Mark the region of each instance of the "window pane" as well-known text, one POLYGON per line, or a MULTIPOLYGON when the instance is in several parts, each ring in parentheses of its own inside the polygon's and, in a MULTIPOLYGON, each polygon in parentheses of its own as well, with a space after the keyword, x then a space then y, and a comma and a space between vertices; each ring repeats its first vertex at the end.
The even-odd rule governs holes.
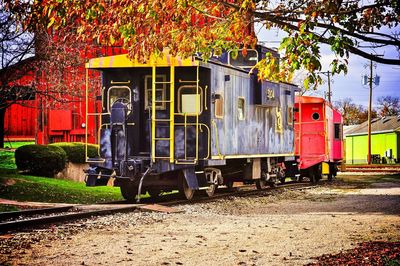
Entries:
POLYGON ((180 113, 184 113, 192 115, 201 114, 203 109, 202 103, 203 101, 203 91, 201 87, 198 87, 198 91, 196 86, 194 85, 183 85, 185 86, 181 86, 178 90, 178 112, 180 113), (196 93, 199 92, 198 94, 196 93))
POLYGON ((199 113, 200 109, 200 95, 192 94, 183 94, 182 97, 182 113, 199 113), (196 102, 197 99, 197 104, 196 102), (197 106, 197 111, 196 109, 197 106))
POLYGON ((218 118, 223 118, 224 113, 223 112, 223 97, 219 94, 215 94, 215 117, 218 118))
POLYGON ((108 94, 109 100, 109 110, 111 110, 111 108, 114 102, 119 99, 123 99, 121 100, 126 103, 130 102, 130 89, 127 87, 111 87, 109 90, 108 94))
MULTIPOLYGON (((148 74, 145 78, 145 109, 150 109, 152 105, 152 76, 148 74)), ((166 99, 166 84, 156 84, 156 100, 161 101, 165 101, 166 99)), ((165 102, 157 102, 156 105, 156 109, 159 110, 165 110, 166 106, 165 102)), ((166 75, 157 75, 156 78, 156 82, 165 82, 166 80, 166 75)))
POLYGON ((334 138, 337 139, 341 139, 341 124, 334 124, 334 138))
POLYGON ((255 66, 258 62, 258 54, 256 50, 248 50, 246 56, 243 56, 242 51, 243 50, 239 50, 237 55, 235 59, 233 56, 233 54, 231 51, 229 54, 229 63, 234 66, 242 67, 246 68, 247 67, 251 67, 255 66))
POLYGON ((245 118, 245 108, 244 110, 245 103, 245 99, 243 98, 239 98, 238 101, 238 119, 240 120, 244 120, 245 118))

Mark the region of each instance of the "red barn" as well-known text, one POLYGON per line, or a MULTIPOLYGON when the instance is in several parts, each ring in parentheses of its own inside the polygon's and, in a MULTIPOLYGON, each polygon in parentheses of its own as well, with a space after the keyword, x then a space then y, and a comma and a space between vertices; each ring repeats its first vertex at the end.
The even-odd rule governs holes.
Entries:
MULTIPOLYGON (((86 74, 84 64, 74 69, 66 69, 62 82, 67 91, 81 92, 73 95, 64 95, 56 94, 49 97, 44 96, 40 93, 30 100, 18 101, 7 108, 5 118, 5 141, 12 140, 35 139, 38 144, 44 144, 56 142, 81 142, 85 140, 85 128, 88 123, 92 126, 88 128, 89 138, 89 142, 95 143, 97 135, 95 131, 95 126, 98 121, 85 121, 85 114, 86 102, 83 96, 85 91, 85 82, 86 74)), ((51 89, 55 85, 51 83, 45 73, 39 71, 36 73, 28 73, 16 82, 18 86, 35 86, 35 90, 44 92, 51 89)), ((120 54, 127 52, 119 47, 94 47, 83 55, 83 59, 88 59, 94 57, 120 54)), ((99 92, 93 92, 93 97, 88 99, 88 105, 92 113, 100 112, 101 104, 99 100, 96 104, 96 96, 99 92)), ((99 85, 100 76, 91 76, 90 80, 97 80, 99 85)), ((29 64, 33 60, 29 60, 25 63, 29 64)))

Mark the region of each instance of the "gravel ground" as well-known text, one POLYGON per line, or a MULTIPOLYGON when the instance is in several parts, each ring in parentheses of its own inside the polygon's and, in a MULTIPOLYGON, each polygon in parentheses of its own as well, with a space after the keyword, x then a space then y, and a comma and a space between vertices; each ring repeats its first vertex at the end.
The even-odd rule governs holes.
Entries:
POLYGON ((400 241, 400 183, 380 183, 366 188, 338 183, 302 191, 286 191, 282 193, 271 193, 258 197, 233 197, 208 203, 178 206, 185 212, 172 214, 138 212, 106 216, 36 231, 0 236, 0 264, 23 265, 284 265, 301 265, 314 262, 325 254, 337 254, 371 241, 390 242, 400 241))

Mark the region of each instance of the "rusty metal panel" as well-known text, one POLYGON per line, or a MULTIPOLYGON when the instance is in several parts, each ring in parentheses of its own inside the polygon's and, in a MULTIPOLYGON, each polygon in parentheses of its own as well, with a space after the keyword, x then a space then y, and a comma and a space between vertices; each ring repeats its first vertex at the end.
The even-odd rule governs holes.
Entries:
POLYGON ((289 113, 289 109, 293 108, 295 86, 288 84, 276 84, 270 82, 266 84, 262 84, 261 88, 274 87, 273 97, 268 98, 269 105, 256 105, 254 101, 254 96, 257 88, 254 81, 255 77, 242 71, 231 68, 225 68, 219 65, 214 65, 210 64, 211 70, 211 91, 212 95, 221 94, 224 100, 224 116, 220 119, 215 116, 215 110, 214 101, 212 101, 211 110, 211 118, 212 122, 211 133, 211 144, 212 156, 221 158, 228 157, 247 157, 244 155, 250 155, 254 156, 261 155, 266 156, 280 154, 292 154, 294 151, 294 136, 293 123, 290 123, 289 113), (238 110, 238 103, 240 98, 244 98, 244 119, 239 119, 243 110, 238 110))

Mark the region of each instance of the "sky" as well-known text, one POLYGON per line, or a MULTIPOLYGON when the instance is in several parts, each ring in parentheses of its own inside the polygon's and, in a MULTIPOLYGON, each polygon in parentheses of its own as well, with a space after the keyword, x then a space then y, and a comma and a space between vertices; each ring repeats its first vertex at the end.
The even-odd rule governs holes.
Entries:
MULTIPOLYGON (((367 107, 369 99, 369 87, 362 85, 361 75, 369 74, 369 67, 370 61, 354 54, 350 54, 349 60, 348 71, 347 75, 342 74, 333 76, 331 79, 332 101, 337 101, 346 98, 351 98, 354 103, 367 107)), ((377 66, 373 68, 373 77, 376 73, 380 78, 380 82, 379 86, 374 86, 372 93, 373 102, 372 106, 377 108, 377 99, 382 96, 393 96, 400 97, 400 66, 373 63, 377 66)), ((268 47, 279 47, 279 41, 285 36, 283 32, 275 30, 270 31, 260 30, 258 34, 258 39, 268 47)), ((334 58, 334 54, 327 45, 321 45, 321 60, 323 72, 330 70, 329 63, 334 58)), ((309 90, 305 95, 319 96, 323 97, 328 90, 327 77, 322 76, 326 82, 315 91, 309 90)), ((395 58, 399 58, 399 52, 394 49, 387 49, 381 49, 374 51, 378 54, 385 54, 385 57, 395 58)), ((394 30, 400 32, 400 27, 394 30)))

